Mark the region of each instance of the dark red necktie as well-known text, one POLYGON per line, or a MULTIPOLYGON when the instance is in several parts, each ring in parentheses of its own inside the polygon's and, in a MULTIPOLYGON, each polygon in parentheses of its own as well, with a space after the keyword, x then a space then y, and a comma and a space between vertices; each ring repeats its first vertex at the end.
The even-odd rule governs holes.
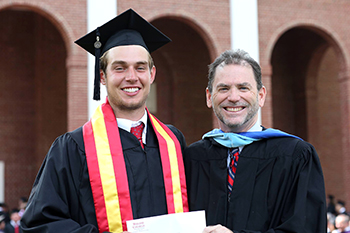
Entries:
POLYGON ((233 149, 229 149, 230 162, 228 170, 228 191, 230 195, 232 191, 232 187, 234 182, 236 170, 239 154, 239 148, 231 148, 233 149))
POLYGON ((19 225, 16 224, 14 229, 14 233, 19 233, 19 225))
POLYGON ((132 127, 130 132, 134 135, 135 135, 137 139, 138 139, 140 143, 142 148, 144 148, 144 147, 142 139, 142 134, 144 127, 144 123, 141 123, 141 124, 135 127, 132 127))

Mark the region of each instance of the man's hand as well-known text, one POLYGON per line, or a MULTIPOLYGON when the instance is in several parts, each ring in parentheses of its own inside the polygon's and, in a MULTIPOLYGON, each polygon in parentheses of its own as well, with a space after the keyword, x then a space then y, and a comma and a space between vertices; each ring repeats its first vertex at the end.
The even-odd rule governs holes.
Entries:
POLYGON ((209 226, 204 229, 203 232, 204 233, 233 233, 232 231, 225 227, 219 224, 214 226, 209 226))

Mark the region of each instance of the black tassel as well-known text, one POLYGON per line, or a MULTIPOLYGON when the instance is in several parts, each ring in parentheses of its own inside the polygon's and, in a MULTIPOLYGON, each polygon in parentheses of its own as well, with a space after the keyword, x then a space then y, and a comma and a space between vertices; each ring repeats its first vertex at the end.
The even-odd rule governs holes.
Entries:
POLYGON ((100 41, 100 37, 99 28, 97 28, 96 31, 96 42, 94 43, 95 51, 95 73, 94 86, 94 90, 93 99, 96 100, 100 100, 100 57, 101 47, 102 45, 100 41))

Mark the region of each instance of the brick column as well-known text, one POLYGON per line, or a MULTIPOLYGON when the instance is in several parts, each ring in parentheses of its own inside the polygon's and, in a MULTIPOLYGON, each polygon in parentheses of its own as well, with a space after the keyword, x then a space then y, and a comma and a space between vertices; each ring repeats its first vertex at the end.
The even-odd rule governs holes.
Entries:
POLYGON ((262 125, 265 127, 273 127, 273 117, 272 88, 272 79, 271 81, 272 73, 272 69, 271 65, 265 65, 261 67, 262 73, 262 81, 267 90, 267 94, 264 107, 261 108, 261 115, 262 125))
POLYGON ((78 127, 82 126, 88 119, 87 95, 87 55, 83 56, 84 55, 70 55, 67 59, 67 102, 67 125, 68 131, 74 130, 78 127))
POLYGON ((349 154, 350 148, 350 74, 348 71, 340 72, 339 76, 340 94, 341 108, 341 112, 339 113, 341 121, 342 127, 341 137, 342 139, 342 155, 340 158, 343 162, 343 167, 339 169, 343 171, 344 181, 343 185, 347 206, 349 209, 350 195, 350 185, 349 187, 350 179, 350 158, 349 154))

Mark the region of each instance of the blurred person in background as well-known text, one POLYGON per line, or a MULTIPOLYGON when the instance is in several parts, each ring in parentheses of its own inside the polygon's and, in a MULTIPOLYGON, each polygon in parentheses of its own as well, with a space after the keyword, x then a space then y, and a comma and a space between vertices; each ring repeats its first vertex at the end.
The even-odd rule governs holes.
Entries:
POLYGON ((10 216, 10 220, 11 219, 9 223, 6 223, 6 225, 4 231, 6 233, 22 233, 22 230, 20 228, 20 224, 21 216, 19 214, 19 210, 17 209, 12 209, 10 216))

